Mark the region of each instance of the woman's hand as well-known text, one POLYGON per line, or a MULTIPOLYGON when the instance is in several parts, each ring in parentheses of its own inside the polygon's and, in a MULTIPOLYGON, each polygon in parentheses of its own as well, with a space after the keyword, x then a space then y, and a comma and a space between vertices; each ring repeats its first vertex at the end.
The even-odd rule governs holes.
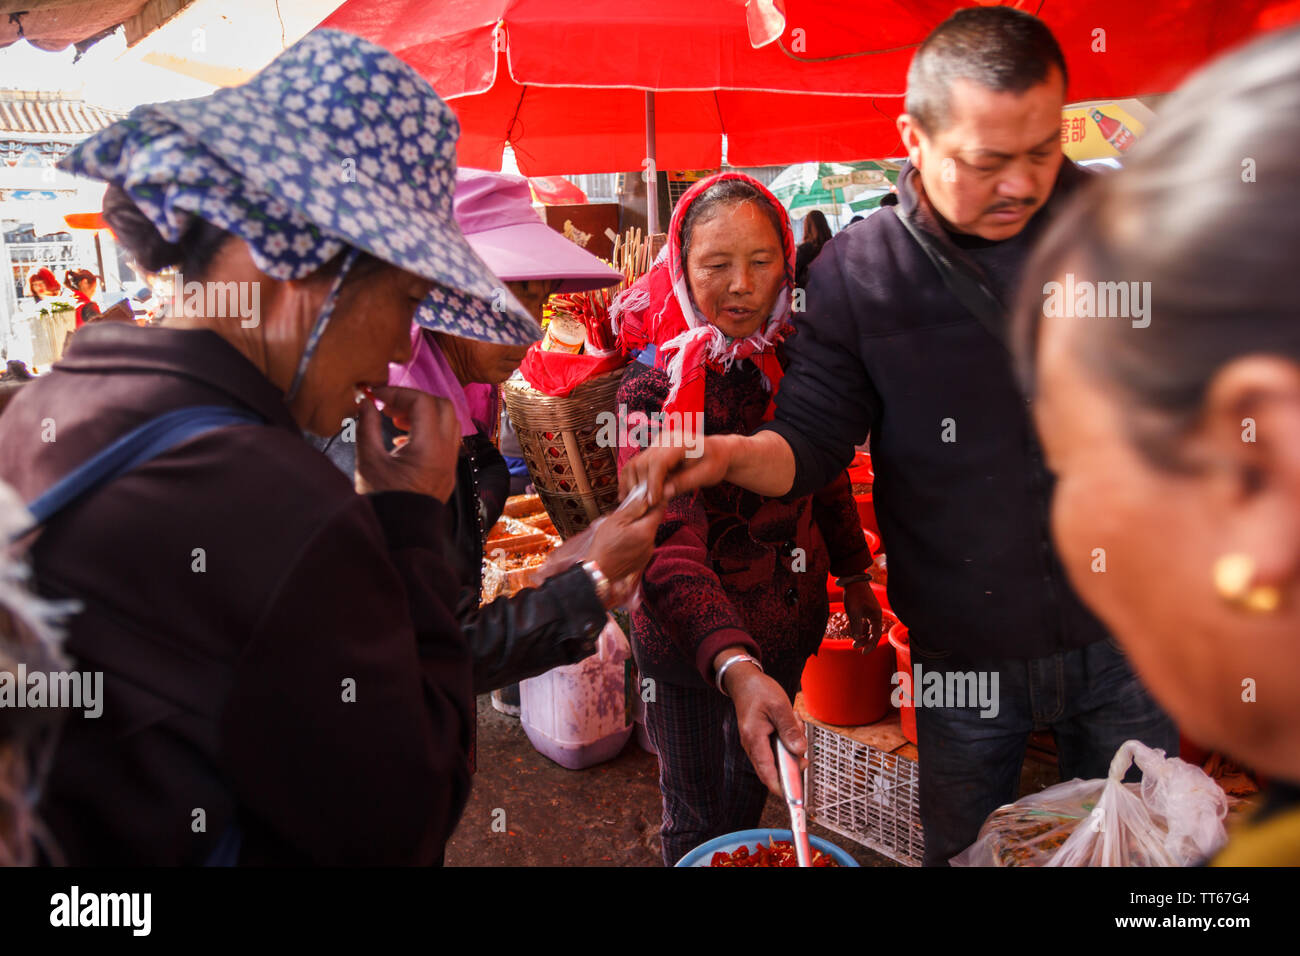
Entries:
POLYGON ((414 389, 387 386, 371 389, 373 396, 385 404, 384 413, 409 434, 390 452, 384 445, 380 412, 370 400, 364 400, 360 407, 356 462, 356 490, 363 494, 387 491, 410 491, 433 496, 445 504, 454 490, 460 438, 459 420, 451 402, 414 389))
POLYGON ((644 509, 621 508, 606 516, 594 530, 588 558, 595 561, 610 582, 617 583, 643 570, 653 553, 656 532, 664 516, 665 502, 661 501, 656 507, 644 509))
POLYGON ((849 620, 855 648, 866 654, 874 650, 883 636, 883 619, 882 610, 869 581, 859 581, 845 585, 843 602, 849 620))
MULTIPOLYGON (((735 706, 740 740, 760 779, 773 794, 783 796, 770 738, 773 732, 777 732, 787 748, 799 761, 801 770, 807 767, 807 743, 802 723, 794 712, 789 699, 779 684, 751 663, 742 661, 730 666, 724 677, 724 685, 735 706)), ((715 667, 733 654, 745 652, 740 648, 729 648, 715 657, 715 667)))
POLYGON ((638 485, 645 484, 648 500, 655 504, 701 487, 714 485, 724 480, 731 463, 732 446, 726 441, 733 436, 709 436, 703 438, 695 455, 689 454, 685 446, 665 438, 666 444, 650 446, 640 451, 623 465, 620 474, 620 498, 626 498, 638 485))

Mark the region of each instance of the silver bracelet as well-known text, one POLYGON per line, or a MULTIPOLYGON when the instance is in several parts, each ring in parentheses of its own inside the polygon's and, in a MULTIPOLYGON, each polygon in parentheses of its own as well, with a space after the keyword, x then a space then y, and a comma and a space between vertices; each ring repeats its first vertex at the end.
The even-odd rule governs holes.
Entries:
POLYGON ((753 657, 747 654, 736 654, 726 659, 716 672, 715 681, 717 688, 724 696, 728 696, 724 688, 723 679, 727 670, 734 664, 747 661, 755 665, 761 671, 763 671, 761 663, 753 657))

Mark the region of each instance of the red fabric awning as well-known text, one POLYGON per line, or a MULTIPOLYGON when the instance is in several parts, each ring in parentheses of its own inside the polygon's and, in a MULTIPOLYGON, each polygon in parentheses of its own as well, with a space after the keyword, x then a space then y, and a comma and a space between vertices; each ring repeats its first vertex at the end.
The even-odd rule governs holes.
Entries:
MULTIPOLYGON (((656 90, 657 155, 659 168, 712 168, 721 162, 721 134, 728 136, 728 162, 746 165, 886 156, 900 151, 892 120, 901 111, 907 68, 916 45, 960 4, 938 0, 879 0, 851 4, 825 0, 667 0, 636 4, 619 0, 349 0, 322 24, 350 30, 382 44, 413 65, 452 105, 462 122, 461 163, 498 169, 504 142, 511 141, 525 175, 624 171, 642 168, 645 155, 644 90, 656 90), (780 38, 755 49, 746 8, 754 18, 780 38)), ((1300 19, 1300 0, 1167 0, 1144 6, 1127 0, 1024 0, 1011 4, 1039 14, 1055 33, 1068 59, 1071 101, 1166 92, 1218 52, 1262 30, 1300 19)))

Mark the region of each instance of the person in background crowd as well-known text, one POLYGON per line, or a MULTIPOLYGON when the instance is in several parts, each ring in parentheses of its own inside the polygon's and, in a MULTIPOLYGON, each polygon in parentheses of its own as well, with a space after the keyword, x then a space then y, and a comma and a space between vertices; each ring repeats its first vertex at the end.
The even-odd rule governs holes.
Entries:
POLYGON ((889 562, 890 607, 909 628, 913 665, 942 676, 945 686, 985 675, 988 704, 955 697, 916 709, 925 864, 942 865, 971 844, 991 811, 1016 799, 1028 736, 1035 728, 1053 730, 1061 778, 1103 778, 1118 747, 1129 738, 1177 754, 1178 731, 1138 679, 1117 644, 1071 589, 1051 542, 1048 518, 1051 485, 1006 345, 1010 298, 1034 241, 1087 176, 1060 152, 1060 119, 1066 91, 1066 64, 1057 42, 1040 20, 1007 6, 961 9, 932 32, 913 58, 900 130, 909 158, 899 176, 897 214, 877 214, 830 242, 810 270, 806 305, 772 421, 753 436, 709 436, 699 457, 685 460, 679 448, 652 449, 620 477, 625 488, 646 480, 655 496, 666 478, 672 494, 724 480, 764 495, 799 495, 821 487, 851 461, 854 449, 870 435, 876 516, 889 562))
MULTIPOLYGON (((769 736, 775 730, 797 756, 807 751, 792 703, 805 662, 820 646, 828 621, 827 573, 840 574, 846 608, 859 636, 870 613, 878 631, 879 613, 865 571, 872 562, 846 472, 842 469, 819 488, 785 500, 756 495, 729 483, 671 499, 643 581, 644 601, 633 614, 631 639, 639 673, 655 682, 654 700, 646 704, 646 728, 659 756, 663 801, 662 848, 665 865, 672 866, 694 846, 726 832, 757 827, 769 790, 780 793, 769 736)), ((686 439, 696 443, 706 434, 746 436, 768 419, 782 383, 781 343, 790 332, 795 247, 785 210, 761 184, 744 174, 722 172, 691 186, 674 208, 665 253, 649 273, 616 299, 610 311, 619 324, 619 346, 631 354, 655 345, 654 368, 636 361, 627 370, 617 396, 621 410, 653 422, 685 416, 686 439)), ((619 456, 623 470, 644 450, 625 446, 619 456)))
POLYGON ((796 285, 800 288, 805 287, 808 268, 824 246, 832 237, 832 233, 824 214, 818 210, 814 210, 805 217, 803 227, 803 241, 797 246, 795 279, 796 285))
POLYGON ((348 33, 316 29, 248 82, 201 98, 144 106, 80 144, 62 161, 66 171, 108 182, 103 215, 131 256, 151 272, 173 266, 195 282, 258 284, 260 308, 255 324, 231 315, 173 315, 161 329, 101 322, 79 332, 60 365, 23 389, 0 418, 0 477, 45 514, 47 490, 112 443, 161 422, 184 423, 158 454, 46 517, 31 554, 36 580, 46 597, 75 597, 85 608, 68 625, 67 651, 83 670, 103 672, 103 715, 66 722, 40 811, 71 864, 436 864, 468 797, 473 661, 453 612, 459 589, 442 530, 454 482, 459 427, 450 402, 388 384, 388 364, 409 359, 411 323, 508 346, 531 342, 537 327, 470 249, 452 216, 456 119, 425 80, 391 53, 348 33), (376 405, 362 402, 355 484, 302 439, 302 431, 330 435, 368 394, 410 435, 393 453, 384 448, 376 405), (340 143, 356 161, 356 183, 339 184, 340 143), (57 441, 42 441, 42 421, 57 424, 57 441), (401 118, 390 109, 393 94, 405 97, 401 118))
POLYGON ((24 362, 20 360, 12 359, 7 361, 5 371, 0 374, 0 412, 2 412, 15 395, 21 386, 34 378, 24 362))
POLYGON ((0 374, 0 381, 26 381, 30 380, 34 377, 28 368, 25 362, 15 359, 11 359, 6 361, 6 366, 4 372, 0 374))
POLYGON ((880 206, 882 208, 893 206, 898 206, 899 200, 897 192, 890 192, 881 197, 880 206))
POLYGON ((865 217, 859 214, 851 218, 848 225, 852 225, 865 219, 865 217))
MULTIPOLYGON (((499 419, 497 388, 519 365, 528 345, 494 345, 416 326, 412 330, 412 358, 390 370, 389 383, 448 399, 457 409, 461 438, 456 488, 449 503, 450 535, 455 545, 452 558, 463 583, 457 610, 473 655, 476 694, 514 685, 513 700, 506 696, 497 708, 519 714, 517 681, 590 657, 607 615, 591 578, 579 565, 511 597, 502 597, 480 608, 485 532, 500 518, 508 492, 506 465, 488 435, 499 419)), ((540 337, 543 304, 555 291, 574 292, 617 284, 622 276, 542 222, 533 209, 527 181, 517 176, 463 168, 458 172, 454 214, 471 247, 534 317, 540 337)), ((655 524, 647 520, 628 526, 621 515, 601 523, 588 557, 602 569, 646 562, 652 549, 655 524)), ((349 476, 355 469, 356 446, 338 435, 319 445, 349 476)), ((389 441, 397 435, 386 428, 389 441)))
POLYGON ((99 306, 93 301, 98 285, 98 277, 87 270, 70 270, 66 273, 65 284, 72 292, 77 303, 75 321, 78 329, 100 314, 99 306))
POLYGON ((1215 860, 1220 865, 1300 866, 1300 486, 1300 326, 1295 312, 1300 286, 1300 28, 1260 39, 1193 76, 1162 108, 1159 121, 1126 157, 1124 169, 1102 178, 1074 202, 1048 234, 1027 271, 1017 342, 1049 465, 1057 475, 1052 527, 1070 579, 1123 644, 1143 678, 1192 739, 1241 759, 1268 779, 1264 802, 1215 860), (1145 297, 1144 318, 1094 317, 1052 298, 1070 275, 1074 287, 1116 282, 1145 297), (1097 550, 1104 552, 1110 573, 1094 573, 1097 550), (1244 182, 1241 157, 1251 156, 1255 176, 1244 182))
POLYGON ((53 272, 48 268, 41 268, 30 275, 28 283, 32 297, 39 303, 41 300, 55 298, 59 295, 60 285, 53 272))

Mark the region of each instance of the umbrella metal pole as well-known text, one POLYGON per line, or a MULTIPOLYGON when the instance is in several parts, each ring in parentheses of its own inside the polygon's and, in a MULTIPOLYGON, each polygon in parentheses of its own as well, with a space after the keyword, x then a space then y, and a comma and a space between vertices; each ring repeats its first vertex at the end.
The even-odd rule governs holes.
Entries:
POLYGON ((649 178, 647 185, 647 232, 651 237, 659 232, 659 213, 658 206, 655 113, 654 91, 645 91, 646 140, 646 156, 649 178))

